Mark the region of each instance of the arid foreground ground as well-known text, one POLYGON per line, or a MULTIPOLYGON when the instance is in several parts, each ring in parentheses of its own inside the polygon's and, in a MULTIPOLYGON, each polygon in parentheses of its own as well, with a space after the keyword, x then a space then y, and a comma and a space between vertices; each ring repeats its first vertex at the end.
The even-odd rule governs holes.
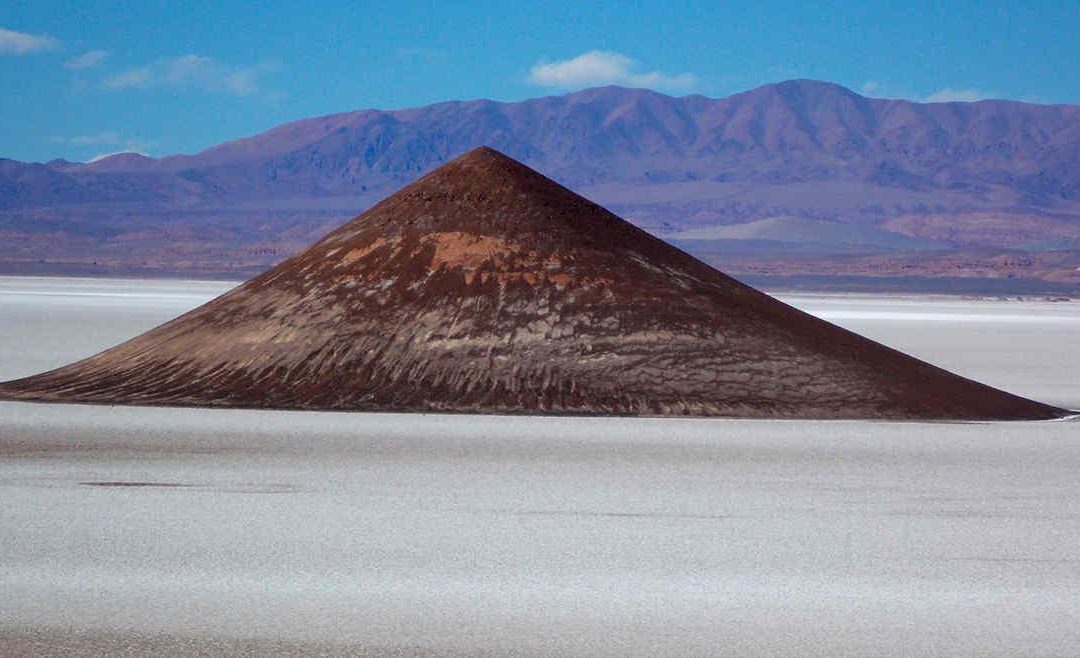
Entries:
MULTIPOLYGON (((1075 655, 1080 649, 1080 424, 1074 421, 1014 423, 924 423, 532 418, 164 409, 1 403, 0 425, 0 655, 375 655, 1075 655)), ((788 301, 956 371, 1060 405, 1080 408, 1074 370, 1080 312, 1074 303, 804 297, 788 301)), ((0 377, 12 377, 55 366, 139 332, 222 291, 207 283, 0 279, 0 377)))

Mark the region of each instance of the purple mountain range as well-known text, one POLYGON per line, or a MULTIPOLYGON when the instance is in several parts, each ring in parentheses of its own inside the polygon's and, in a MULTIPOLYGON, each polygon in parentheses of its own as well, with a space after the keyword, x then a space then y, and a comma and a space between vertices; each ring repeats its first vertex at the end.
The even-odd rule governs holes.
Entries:
POLYGON ((61 270, 74 267, 198 273, 245 273, 279 260, 423 173, 479 145, 491 145, 661 236, 727 269, 758 275, 847 275, 1036 280, 1080 288, 1080 106, 994 101, 928 104, 867 98, 832 83, 799 80, 769 85, 718 100, 699 96, 671 97, 647 90, 607 87, 513 103, 486 101, 449 102, 398 111, 363 110, 298 121, 189 155, 155 158, 123 153, 85 164, 58 161, 42 164, 0 160, 0 257, 7 269, 61 270), (955 264, 974 257, 979 262, 965 270, 955 264))

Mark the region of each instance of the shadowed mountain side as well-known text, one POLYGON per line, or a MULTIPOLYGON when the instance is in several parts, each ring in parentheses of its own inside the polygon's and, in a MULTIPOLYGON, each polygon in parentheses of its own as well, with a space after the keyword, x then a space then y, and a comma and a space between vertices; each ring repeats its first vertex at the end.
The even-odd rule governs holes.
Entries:
POLYGON ((57 370, 0 385, 0 398, 101 403, 390 411, 737 416, 757 417, 943 419, 1034 419, 1061 416, 1065 412, 967 380, 809 316, 745 286, 496 151, 480 147, 392 195, 298 255, 203 306, 108 351, 57 370))

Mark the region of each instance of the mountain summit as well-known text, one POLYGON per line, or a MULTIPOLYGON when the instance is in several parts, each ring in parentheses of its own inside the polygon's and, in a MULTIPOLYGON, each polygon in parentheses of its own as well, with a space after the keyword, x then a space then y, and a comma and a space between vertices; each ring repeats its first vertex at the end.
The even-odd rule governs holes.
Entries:
POLYGON ((844 417, 1002 419, 1052 418, 1065 412, 958 377, 793 309, 726 276, 497 151, 482 147, 459 157, 379 203, 296 256, 193 311, 101 354, 53 371, 0 385, 0 398, 103 403, 350 410, 838 418, 844 417))

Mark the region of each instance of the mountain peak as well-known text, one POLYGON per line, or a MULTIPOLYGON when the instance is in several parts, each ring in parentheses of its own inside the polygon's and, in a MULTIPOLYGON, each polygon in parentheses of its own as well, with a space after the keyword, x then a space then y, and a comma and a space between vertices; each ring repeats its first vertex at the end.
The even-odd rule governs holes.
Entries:
POLYGON ((1065 412, 993 389, 941 370, 795 310, 724 275, 495 150, 481 146, 397 192, 299 254, 199 308, 110 350, 60 369, 0 385, 0 398, 77 402, 353 410, 837 418, 842 417, 1008 419, 1057 417, 1065 412))
POLYGON ((496 162, 503 162, 510 163, 514 162, 511 158, 491 147, 486 145, 482 145, 471 150, 459 157, 462 161, 480 160, 496 162))
POLYGON ((838 92, 847 95, 858 95, 856 92, 838 83, 827 81, 805 78, 794 78, 774 83, 771 85, 781 89, 793 89, 838 92))
POLYGON ((521 176, 536 176, 538 173, 499 151, 487 145, 483 145, 470 150, 448 162, 445 166, 451 167, 444 174, 452 170, 460 169, 473 176, 483 173, 514 175, 521 176))
POLYGON ((810 79, 790 79, 782 81, 763 85, 734 96, 735 97, 761 97, 778 96, 784 99, 791 100, 800 99, 816 105, 831 99, 861 99, 865 97, 842 85, 835 83, 810 79))
MULTIPOLYGON (((322 270, 343 254, 348 263, 334 267, 353 268, 352 259, 376 245, 395 244, 395 257, 378 267, 402 269, 397 278, 416 282, 447 267, 468 282, 488 275, 507 280, 531 280, 530 269, 543 270, 543 261, 560 262, 583 249, 619 253, 647 254, 665 263, 673 253, 693 260, 599 206, 491 147, 484 146, 468 151, 393 194, 333 232, 299 257, 311 271, 322 270)), ((568 282, 582 277, 564 271, 560 277, 568 282)), ((376 261, 364 262, 355 267, 373 267, 376 261)))

